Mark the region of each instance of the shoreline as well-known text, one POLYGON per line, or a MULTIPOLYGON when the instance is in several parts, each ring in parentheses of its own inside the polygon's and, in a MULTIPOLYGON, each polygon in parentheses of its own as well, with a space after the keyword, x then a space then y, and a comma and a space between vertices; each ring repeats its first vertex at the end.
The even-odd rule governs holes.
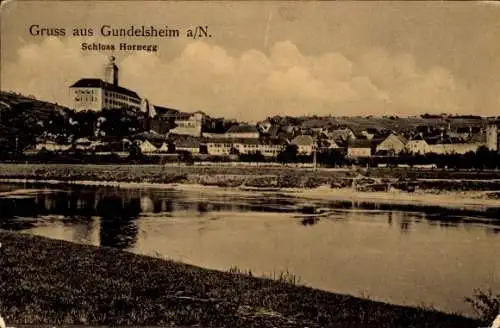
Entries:
POLYGON ((0 256, 1 273, 0 290, 0 312, 9 325, 21 324, 150 325, 166 325, 214 327, 407 327, 474 327, 480 324, 479 320, 423 308, 396 305, 323 291, 286 282, 248 276, 241 274, 205 269, 191 265, 134 254, 110 248, 84 245, 24 234, 0 230, 0 237, 7 255, 16 254, 16 256, 0 256), (16 252, 23 247, 23 253, 16 252))
MULTIPOLYGON (((492 210, 500 210, 500 199, 483 198, 487 192, 449 192, 438 194, 427 192, 416 192, 412 193, 401 191, 373 192, 363 191, 355 191, 350 188, 331 188, 325 185, 314 188, 274 188, 241 186, 235 187, 226 187, 188 183, 127 182, 115 181, 69 180, 18 179, 14 178, 8 179, 0 178, 0 183, 17 184, 75 185, 86 186, 112 187, 122 189, 148 188, 153 189, 170 189, 191 192, 242 194, 248 194, 252 195, 259 194, 263 195, 276 193, 290 196, 305 200, 315 201, 345 201, 357 203, 366 203, 378 205, 402 205, 426 207, 432 206, 450 209, 483 211, 492 210)), ((0 197, 12 195, 12 193, 0 192, 0 197)))

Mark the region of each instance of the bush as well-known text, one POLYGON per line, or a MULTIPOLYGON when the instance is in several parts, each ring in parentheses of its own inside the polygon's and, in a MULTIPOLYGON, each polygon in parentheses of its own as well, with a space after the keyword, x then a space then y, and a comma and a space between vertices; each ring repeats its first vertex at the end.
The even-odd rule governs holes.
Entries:
POLYGON ((484 291, 476 289, 473 296, 465 298, 465 301, 471 305, 474 311, 478 316, 484 324, 490 324, 496 317, 500 312, 500 294, 494 295, 490 289, 484 291))

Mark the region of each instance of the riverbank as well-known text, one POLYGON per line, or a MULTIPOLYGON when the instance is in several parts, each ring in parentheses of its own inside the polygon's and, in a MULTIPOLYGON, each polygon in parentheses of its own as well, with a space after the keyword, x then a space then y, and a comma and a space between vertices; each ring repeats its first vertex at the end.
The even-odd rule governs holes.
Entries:
POLYGON ((131 325, 173 325, 215 327, 477 327, 480 323, 475 320, 424 309, 399 306, 335 294, 282 282, 204 269, 198 267, 133 254, 109 248, 100 248, 75 244, 22 234, 0 231, 0 238, 7 256, 0 256, 0 312, 9 325, 18 324, 48 324, 131 325))
POLYGON ((290 188, 300 188, 309 189, 327 185, 334 189, 357 186, 356 188, 365 191, 377 191, 384 190, 389 187, 411 191, 418 190, 436 193, 447 191, 455 192, 474 191, 491 191, 495 196, 500 189, 500 171, 473 172, 467 171, 404 169, 386 169, 382 168, 364 169, 321 169, 315 170, 308 168, 265 166, 189 166, 185 165, 177 166, 153 165, 98 165, 76 164, 14 164, 0 163, 0 179, 44 180, 73 181, 102 181, 136 183, 174 184, 172 183, 225 187, 290 188))

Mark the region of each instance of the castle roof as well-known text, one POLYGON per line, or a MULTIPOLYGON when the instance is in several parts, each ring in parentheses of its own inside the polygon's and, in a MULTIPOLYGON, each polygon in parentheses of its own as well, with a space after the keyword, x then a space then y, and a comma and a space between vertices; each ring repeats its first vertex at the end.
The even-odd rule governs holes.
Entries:
POLYGON ((73 84, 70 88, 99 88, 123 94, 136 99, 141 99, 137 93, 133 91, 123 87, 106 82, 101 79, 95 78, 82 78, 73 84))

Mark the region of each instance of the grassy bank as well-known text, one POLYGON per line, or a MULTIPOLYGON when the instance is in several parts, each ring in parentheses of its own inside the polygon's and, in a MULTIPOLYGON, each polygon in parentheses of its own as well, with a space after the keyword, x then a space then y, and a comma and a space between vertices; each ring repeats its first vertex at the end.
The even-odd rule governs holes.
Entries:
MULTIPOLYGON (((0 164, 0 179, 23 179, 73 181, 106 181, 160 183, 164 184, 175 183, 184 183, 213 186, 232 187, 244 186, 270 188, 314 188, 324 185, 329 185, 333 188, 350 187, 353 182, 353 178, 359 174, 352 170, 314 170, 288 167, 271 167, 181 166, 141 165, 95 165, 73 164, 0 164)), ((417 188, 422 190, 453 191, 491 191, 500 190, 500 180, 492 180, 500 177, 500 172, 483 172, 482 174, 471 172, 437 171, 427 171, 407 169, 371 169, 362 171, 368 178, 355 181, 358 187, 366 187, 364 191, 383 191, 386 185, 374 182, 376 178, 380 182, 392 180, 397 182, 392 185, 404 190, 415 185, 415 179, 440 179, 436 181, 418 181, 417 188), (468 181, 452 179, 467 179, 468 181)))
POLYGON ((9 324, 80 324, 121 325, 126 324, 149 325, 200 325, 206 327, 431 327, 476 327, 480 324, 475 320, 424 309, 398 306, 325 292, 285 282, 209 270, 173 262, 130 254, 113 249, 79 245, 22 234, 0 231, 0 239, 4 246, 6 255, 0 256, 0 312, 9 324))

